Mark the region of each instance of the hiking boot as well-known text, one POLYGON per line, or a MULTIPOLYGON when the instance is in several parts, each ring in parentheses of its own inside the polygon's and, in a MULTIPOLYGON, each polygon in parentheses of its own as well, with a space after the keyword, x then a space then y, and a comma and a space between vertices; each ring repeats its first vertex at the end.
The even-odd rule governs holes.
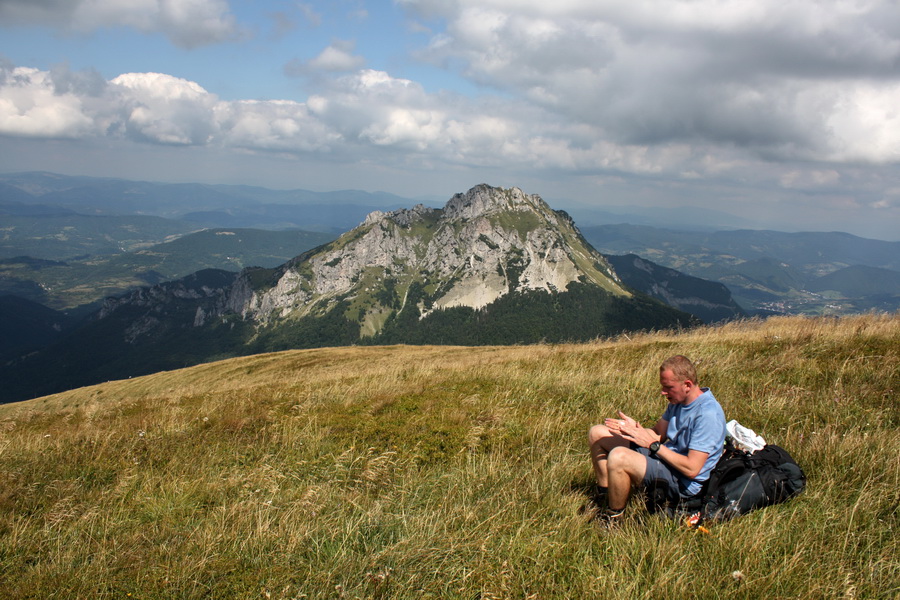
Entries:
POLYGON ((624 508, 618 511, 607 508, 602 508, 590 502, 588 502, 578 513, 585 515, 588 522, 595 523, 606 529, 612 529, 617 528, 623 519, 625 511, 624 508))
POLYGON ((599 511, 598 515, 592 520, 606 529, 617 529, 623 520, 625 509, 615 510, 607 508, 602 511, 599 511))

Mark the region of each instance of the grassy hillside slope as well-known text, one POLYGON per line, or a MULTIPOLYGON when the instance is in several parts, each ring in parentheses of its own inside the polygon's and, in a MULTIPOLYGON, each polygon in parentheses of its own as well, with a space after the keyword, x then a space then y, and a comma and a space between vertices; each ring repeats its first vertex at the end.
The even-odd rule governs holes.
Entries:
POLYGON ((5 598, 648 598, 895 598, 900 591, 900 542, 897 534, 900 464, 896 459, 896 432, 900 423, 900 316, 865 316, 836 319, 779 318, 669 334, 649 334, 587 344, 496 347, 358 347, 293 351, 241 358, 76 390, 0 408, 0 597, 5 598), (809 476, 808 490, 798 498, 711 528, 708 536, 650 515, 634 503, 622 528, 606 532, 579 515, 592 479, 584 438, 589 426, 620 408, 648 425, 664 410, 656 382, 658 363, 677 352, 697 360, 703 384, 711 387, 728 415, 790 450, 809 476))

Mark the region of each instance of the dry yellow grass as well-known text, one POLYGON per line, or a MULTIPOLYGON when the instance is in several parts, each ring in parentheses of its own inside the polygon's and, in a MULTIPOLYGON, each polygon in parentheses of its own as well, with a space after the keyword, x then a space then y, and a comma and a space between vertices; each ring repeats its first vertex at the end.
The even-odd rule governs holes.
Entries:
POLYGON ((294 351, 249 357, 85 388, 0 408, 0 597, 273 598, 661 598, 895 598, 900 592, 900 546, 897 541, 900 468, 893 445, 900 420, 900 316, 868 315, 850 318, 780 318, 686 331, 635 335, 592 343, 503 347, 360 347, 294 351), (619 408, 645 422, 653 422, 664 408, 655 383, 658 363, 677 352, 698 361, 702 384, 711 386, 728 414, 789 449, 808 473, 809 490, 789 503, 759 511, 700 535, 633 507, 622 530, 604 532, 578 514, 591 480, 584 439, 588 426, 619 408))

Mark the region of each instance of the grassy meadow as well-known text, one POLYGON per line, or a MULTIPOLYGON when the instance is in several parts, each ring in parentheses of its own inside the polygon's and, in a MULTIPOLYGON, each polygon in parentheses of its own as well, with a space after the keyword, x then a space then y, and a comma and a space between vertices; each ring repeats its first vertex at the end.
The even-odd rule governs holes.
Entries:
POLYGON ((459 598, 463 599, 896 598, 900 595, 900 462, 897 449, 900 418, 900 316, 869 315, 843 318, 775 318, 681 332, 634 335, 584 344, 489 347, 356 347, 292 351, 248 357, 100 385, 0 407, 0 598, 459 598), (727 414, 792 452, 808 475, 808 490, 788 503, 760 510, 702 533, 648 513, 634 501, 621 528, 608 531, 579 514, 592 480, 586 445, 587 427, 620 409, 650 426, 665 409, 656 379, 659 362, 680 352, 697 361, 702 385, 711 387, 727 414))

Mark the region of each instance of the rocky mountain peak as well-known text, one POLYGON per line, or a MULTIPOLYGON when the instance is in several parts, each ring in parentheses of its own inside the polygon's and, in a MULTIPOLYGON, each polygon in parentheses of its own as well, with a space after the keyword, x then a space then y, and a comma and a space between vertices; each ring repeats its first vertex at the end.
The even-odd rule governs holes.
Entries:
POLYGON ((493 187, 486 184, 481 184, 472 188, 468 192, 456 194, 449 200, 444 209, 444 218, 449 219, 470 219, 499 211, 510 210, 532 210, 544 208, 548 208, 541 198, 535 195, 530 196, 525 194, 521 189, 515 187, 507 189, 493 187))
POLYGON ((455 194, 446 204, 443 209, 432 209, 420 204, 410 209, 401 209, 390 212, 374 211, 367 216, 361 227, 370 226, 387 219, 403 227, 407 227, 425 217, 438 213, 443 221, 451 221, 468 220, 505 211, 535 211, 548 214, 553 212, 539 196, 526 194, 517 187, 507 189, 481 184, 464 193, 455 194))
POLYGON ((398 291, 397 304, 404 307, 410 286, 419 286, 426 296, 419 310, 423 316, 434 310, 459 306, 479 309, 510 293, 530 290, 565 291, 572 281, 589 282, 616 296, 628 296, 607 260, 587 245, 569 218, 560 218, 538 195, 529 195, 517 188, 504 189, 482 184, 451 198, 442 210, 421 206, 389 212, 373 211, 361 225, 312 255, 299 257, 286 265, 263 289, 254 284, 250 273, 238 281, 227 305, 228 309, 261 322, 320 311, 341 299, 352 303, 369 331, 376 332, 385 315, 397 308, 383 292, 385 286, 398 291))

